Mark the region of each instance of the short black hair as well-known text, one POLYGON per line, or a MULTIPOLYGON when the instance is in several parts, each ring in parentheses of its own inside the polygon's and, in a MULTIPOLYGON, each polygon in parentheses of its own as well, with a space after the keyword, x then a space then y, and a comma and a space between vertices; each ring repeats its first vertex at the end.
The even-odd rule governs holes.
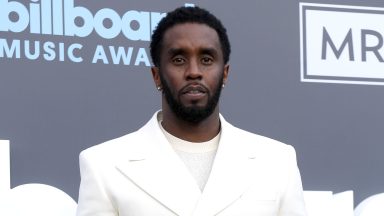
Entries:
POLYGON ((160 66, 160 55, 162 47, 163 38, 166 31, 177 24, 192 23, 204 24, 210 27, 216 31, 218 35, 220 42, 224 60, 225 65, 229 61, 230 51, 231 53, 230 43, 228 37, 227 32, 221 21, 208 11, 202 8, 196 6, 194 7, 180 7, 170 12, 159 22, 157 27, 154 31, 152 35, 150 46, 150 52, 153 64, 156 66, 160 66))

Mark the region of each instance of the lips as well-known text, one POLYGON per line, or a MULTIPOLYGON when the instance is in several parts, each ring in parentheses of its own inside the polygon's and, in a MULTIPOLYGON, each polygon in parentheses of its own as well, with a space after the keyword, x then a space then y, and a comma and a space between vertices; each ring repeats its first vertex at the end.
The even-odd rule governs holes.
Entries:
POLYGON ((188 85, 181 90, 181 99, 186 101, 183 102, 187 103, 191 102, 192 103, 199 103, 197 102, 204 100, 206 97, 207 99, 207 94, 209 91, 203 85, 197 84, 192 84, 188 85))
POLYGON ((207 90, 204 86, 200 85, 192 84, 190 85, 189 85, 183 88, 181 92, 182 94, 197 95, 204 94, 208 91, 207 90))

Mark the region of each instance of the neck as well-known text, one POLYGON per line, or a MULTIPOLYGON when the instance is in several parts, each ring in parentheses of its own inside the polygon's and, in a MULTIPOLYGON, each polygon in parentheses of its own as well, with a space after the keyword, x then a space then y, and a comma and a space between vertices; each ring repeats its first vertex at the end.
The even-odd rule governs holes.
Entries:
POLYGON ((212 114, 202 121, 197 123, 193 123, 185 121, 179 118, 173 112, 167 105, 167 103, 163 101, 162 111, 163 117, 162 125, 165 130, 172 135, 184 140, 192 142, 204 142, 210 140, 216 136, 220 131, 220 125, 219 110, 217 105, 215 109, 212 114))

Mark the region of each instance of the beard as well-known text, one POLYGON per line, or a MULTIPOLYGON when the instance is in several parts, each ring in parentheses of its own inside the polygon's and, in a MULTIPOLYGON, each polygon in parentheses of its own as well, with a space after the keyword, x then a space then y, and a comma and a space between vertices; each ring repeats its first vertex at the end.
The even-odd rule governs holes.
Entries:
POLYGON ((222 88, 223 80, 223 74, 219 77, 218 82, 213 92, 207 91, 208 96, 208 100, 206 105, 202 107, 200 106, 190 106, 188 107, 180 102, 178 94, 174 95, 171 90, 170 86, 168 84, 165 80, 161 72, 160 73, 160 78, 162 85, 163 89, 163 93, 168 104, 170 108, 176 116, 178 118, 187 122, 195 124, 200 122, 204 120, 212 114, 218 104, 222 88))

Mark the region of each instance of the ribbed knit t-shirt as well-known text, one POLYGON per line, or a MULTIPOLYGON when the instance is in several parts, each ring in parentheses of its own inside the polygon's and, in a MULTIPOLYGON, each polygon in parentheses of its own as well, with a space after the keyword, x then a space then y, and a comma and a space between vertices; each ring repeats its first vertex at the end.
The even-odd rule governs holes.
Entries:
POLYGON ((212 139, 208 141, 204 142, 190 142, 179 138, 167 132, 162 126, 160 118, 159 125, 164 134, 168 141, 180 158, 184 163, 194 179, 202 192, 208 180, 213 164, 214 160, 218 147, 220 139, 221 131, 212 139))

